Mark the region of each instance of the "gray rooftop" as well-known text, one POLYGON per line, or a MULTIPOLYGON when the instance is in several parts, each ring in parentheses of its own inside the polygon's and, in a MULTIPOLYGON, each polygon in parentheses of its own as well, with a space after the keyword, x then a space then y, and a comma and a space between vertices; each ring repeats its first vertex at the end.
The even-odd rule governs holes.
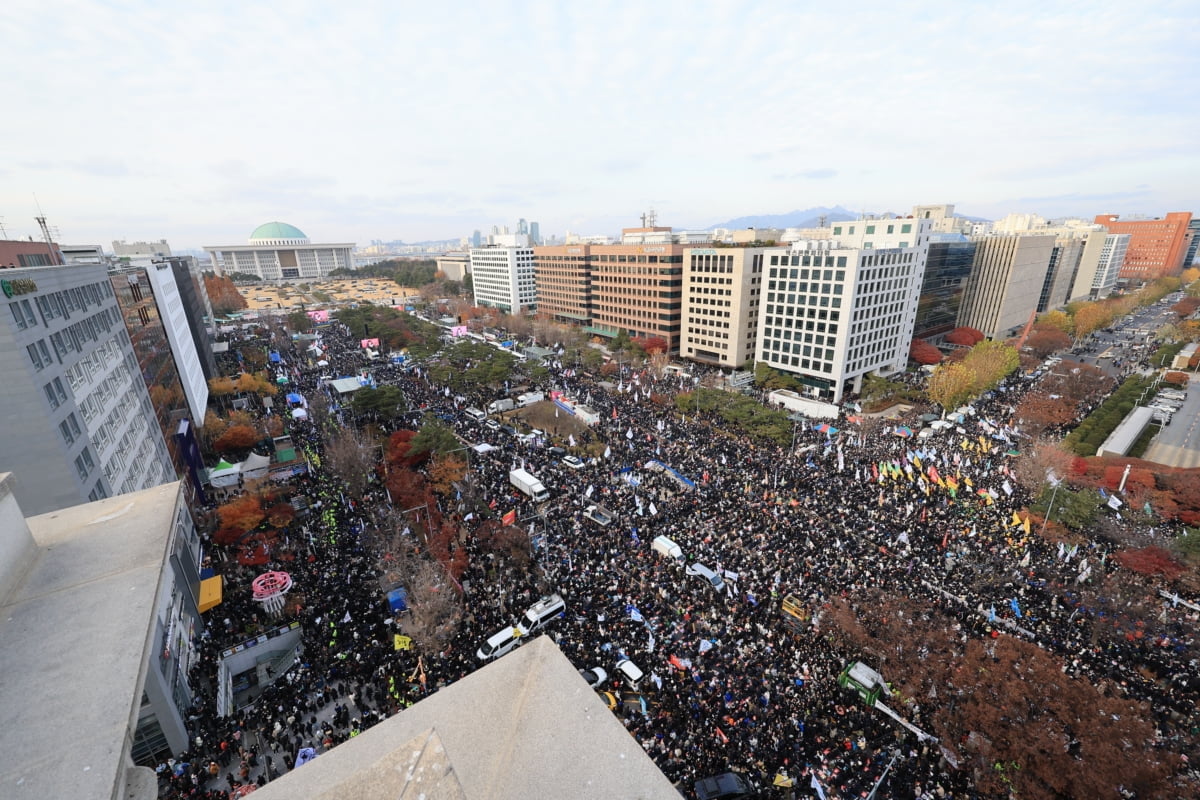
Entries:
POLYGON ((330 384, 337 392, 344 394, 357 391, 363 387, 358 378, 351 377, 341 378, 331 381, 330 384))
POLYGON ((548 636, 541 636, 255 792, 256 800, 333 800, 352 796, 358 800, 405 800, 422 797, 433 800, 523 800, 530 798, 566 798, 679 799, 677 791, 548 636))
MULTIPOLYGON (((172 483, 29 518, 26 523, 36 546, 29 567, 0 592, 0 798, 92 798, 129 797, 130 785, 155 792, 153 775, 140 768, 129 774, 128 750, 140 703, 157 597, 180 484, 172 483)), ((26 535, 16 503, 8 491, 9 475, 0 475, 0 536, 6 545, 26 535)))
POLYGON ((1154 413, 1152 409, 1142 406, 1138 406, 1133 409, 1107 438, 1097 451, 1097 455, 1125 455, 1137 440, 1150 422, 1154 413))

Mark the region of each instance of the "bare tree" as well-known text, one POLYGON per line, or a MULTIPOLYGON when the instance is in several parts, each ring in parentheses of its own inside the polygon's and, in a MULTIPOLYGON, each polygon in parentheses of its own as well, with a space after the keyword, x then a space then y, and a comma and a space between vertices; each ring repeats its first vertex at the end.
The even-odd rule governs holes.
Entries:
POLYGON ((1047 439, 1039 439, 1030 447, 1023 448, 1022 455, 1017 458, 1013 473, 1017 483, 1035 496, 1048 479, 1048 471, 1052 471, 1060 479, 1067 477, 1075 456, 1058 442, 1047 439))
POLYGON ((412 638, 418 649, 428 652, 438 651, 448 644, 457 630, 463 615, 461 603, 455 588, 442 567, 431 561, 423 560, 406 585, 409 610, 401 620, 400 627, 404 634, 412 638))
POLYGON ((362 432, 352 427, 341 428, 330 440, 325 451, 325 460, 330 470, 344 482, 349 493, 355 497, 361 497, 369 484, 370 472, 379 460, 378 442, 368 433, 362 432))

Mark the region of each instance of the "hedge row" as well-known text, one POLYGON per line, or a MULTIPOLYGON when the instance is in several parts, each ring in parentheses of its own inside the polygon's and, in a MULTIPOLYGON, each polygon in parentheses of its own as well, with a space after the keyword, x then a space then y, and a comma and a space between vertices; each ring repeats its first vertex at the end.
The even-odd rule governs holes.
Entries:
POLYGON ((1151 385, 1150 379, 1137 375, 1130 377, 1064 439, 1063 444, 1075 454, 1086 457, 1095 455, 1098 449, 1108 437, 1134 408, 1143 391, 1151 385))

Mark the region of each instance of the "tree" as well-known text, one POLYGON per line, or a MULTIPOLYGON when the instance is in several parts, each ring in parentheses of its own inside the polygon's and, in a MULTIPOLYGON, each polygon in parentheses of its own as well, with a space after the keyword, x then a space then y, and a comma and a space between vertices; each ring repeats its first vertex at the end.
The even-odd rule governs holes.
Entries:
POLYGON ((308 315, 306 311, 298 310, 289 313, 286 318, 286 322, 288 329, 295 333, 305 333, 312 329, 313 325, 313 321, 308 315))
POLYGON ((1104 304, 1097 302, 1083 304, 1074 314, 1075 335, 1079 339, 1085 338, 1092 333, 1109 325, 1112 319, 1111 313, 1104 304))
POLYGON ((1036 326, 1056 329, 1069 336, 1074 332, 1074 324, 1071 315, 1061 310, 1052 310, 1039 317, 1036 326))
POLYGON ((246 372, 239 375, 235 383, 235 388, 239 393, 254 394, 261 396, 270 396, 277 393, 278 387, 268 378, 266 373, 256 373, 246 372))
POLYGON ((205 290, 215 315, 222 316, 247 308, 247 302, 229 277, 206 273, 203 278, 205 290))
POLYGON ((260 496, 252 493, 246 493, 218 507, 217 514, 221 525, 213 539, 219 544, 233 544, 247 533, 258 527, 266 517, 260 496))
POLYGON ((915 338, 911 341, 909 356, 915 362, 922 365, 935 365, 940 363, 943 359, 941 352, 933 345, 923 339, 915 338))
POLYGON ((428 653, 441 651, 450 642, 457 630, 462 618, 462 606, 457 594, 443 568, 434 562, 426 560, 419 565, 406 586, 409 611, 400 618, 400 628, 406 636, 411 637, 418 650, 428 653))
POLYGON ((355 392, 351 405, 356 414, 363 414, 382 420, 389 420, 406 410, 408 405, 402 391, 397 386, 385 385, 377 388, 365 387, 355 392))
POLYGON ((1171 306, 1170 310, 1181 318, 1187 318, 1194 314, 1200 307, 1200 297, 1184 297, 1183 299, 1171 306))
POLYGON ((444 495, 448 494, 455 483, 460 482, 466 473, 467 467, 466 461, 453 455, 439 454, 434 457, 432 465, 428 469, 430 483, 436 491, 444 495))
POLYGON ((1016 460, 1012 473, 1016 483, 1031 494, 1036 495, 1048 480, 1048 473, 1052 472, 1060 479, 1066 478, 1070 473, 1075 456, 1058 442, 1047 439, 1037 439, 1030 445, 1023 446, 1020 455, 1016 460))
POLYGON ((422 421, 422 425, 415 437, 411 440, 411 452, 415 454, 425 453, 444 454, 463 448, 452 430, 439 419, 431 414, 427 414, 422 421))
POLYGON ((945 335, 945 341, 954 344, 962 346, 971 347, 984 340, 986 337, 980 330, 967 326, 962 326, 954 329, 945 335))
POLYGON ((229 377, 215 377, 208 380, 209 391, 212 396, 220 398, 230 395, 236 392, 236 387, 233 379, 229 377))
POLYGON ((939 365, 930 376, 927 388, 927 394, 930 400, 940 405, 946 411, 956 408, 974 396, 977 377, 973 369, 961 363, 952 363, 939 365))
POLYGON ((1019 367, 1020 360, 1018 352, 1011 346, 1003 342, 991 341, 981 341, 970 349, 962 364, 975 374, 974 394, 977 395, 994 388, 1008 375, 1019 367))
POLYGON ((646 337, 637 337, 632 341, 647 354, 664 353, 668 352, 668 344, 666 338, 655 336, 648 336, 646 337))
POLYGON ((1071 339, 1069 335, 1060 329, 1039 323, 1031 331, 1024 345, 1029 348, 1037 358, 1043 359, 1053 353, 1070 347, 1071 339))
POLYGON ((378 460, 377 448, 378 444, 374 437, 353 427, 345 427, 339 429, 330 439, 325 449, 325 464, 345 485, 348 493, 354 497, 361 497, 368 487, 370 475, 378 460))
POLYGON ((214 449, 220 452, 234 452, 247 450, 262 440, 263 436, 261 432, 249 425, 231 425, 221 435, 214 440, 213 445, 214 449))
POLYGON ((1015 413, 1024 434, 1037 437, 1048 428, 1064 426, 1073 421, 1076 413, 1076 405, 1063 396, 1051 395, 1040 392, 1033 392, 1026 395, 1016 406, 1015 413))

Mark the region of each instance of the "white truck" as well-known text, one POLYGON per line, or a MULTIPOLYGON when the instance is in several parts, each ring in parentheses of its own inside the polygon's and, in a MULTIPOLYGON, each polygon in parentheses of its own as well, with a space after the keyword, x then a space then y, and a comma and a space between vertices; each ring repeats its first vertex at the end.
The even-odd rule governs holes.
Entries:
POLYGON ((512 469, 509 475, 510 483, 522 492, 537 502, 542 502, 550 499, 550 494, 538 478, 523 468, 512 469))
POLYGON ((516 399, 517 406, 525 407, 544 400, 545 396, 543 392, 529 392, 519 395, 516 399))
POLYGON ((513 400, 510 398, 505 398, 493 401, 488 406, 488 413, 493 414, 514 409, 515 405, 513 400))

